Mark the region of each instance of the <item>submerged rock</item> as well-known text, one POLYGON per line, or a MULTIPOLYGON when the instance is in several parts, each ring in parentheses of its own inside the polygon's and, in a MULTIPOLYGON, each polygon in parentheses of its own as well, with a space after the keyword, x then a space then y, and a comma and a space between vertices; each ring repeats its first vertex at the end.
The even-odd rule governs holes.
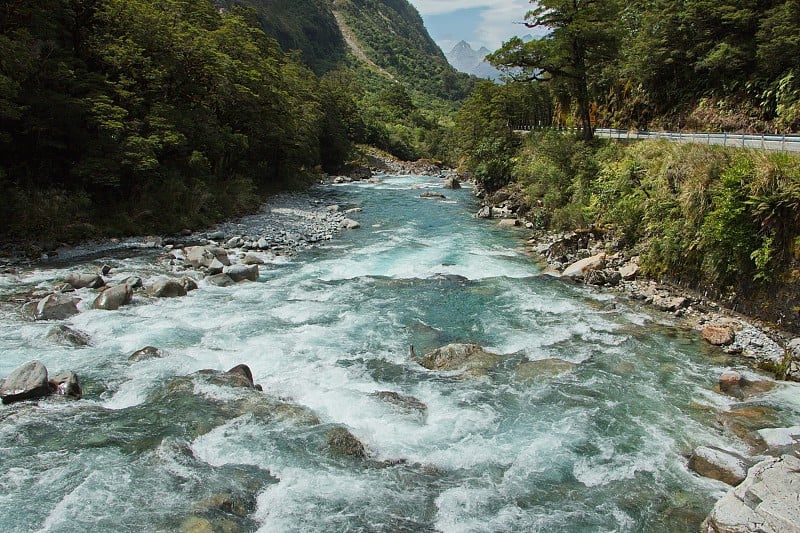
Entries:
POLYGON ((143 348, 136 351, 129 356, 128 361, 134 362, 139 361, 164 357, 164 353, 156 347, 152 346, 147 346, 143 348))
POLYGON ((92 305, 93 309, 112 310, 116 310, 120 307, 128 304, 132 301, 133 291, 131 287, 127 282, 119 285, 105 289, 94 301, 92 305))
POLYGON ((775 381, 762 380, 752 381, 745 378, 738 372, 734 370, 727 370, 720 376, 719 383, 719 390, 723 393, 741 399, 768 392, 773 389, 775 385, 775 381))
POLYGON ((88 346, 90 343, 90 338, 88 334, 73 329, 65 325, 57 325, 50 329, 47 335, 47 339, 58 344, 76 346, 88 346))
POLYGON ((519 364, 514 371, 514 376, 518 381, 527 382, 534 382, 543 379, 553 378, 572 371, 579 365, 568 361, 556 358, 548 358, 534 361, 527 361, 519 364))
POLYGON ((446 199, 445 195, 437 192, 431 191, 427 191, 422 193, 418 196, 421 198, 434 199, 446 199))
POLYGON ((427 406, 415 397, 404 395, 391 391, 376 391, 371 395, 398 407, 404 411, 409 412, 416 413, 424 415, 427 411, 427 406))
POLYGON ((688 463, 689 468, 704 477, 718 480, 733 486, 737 485, 743 481, 747 475, 747 470, 750 465, 748 460, 737 453, 711 446, 700 446, 693 451, 688 463))
POLYGON ((209 276, 204 279, 206 283, 213 286, 224 287, 235 285, 236 282, 229 276, 226 274, 214 274, 216 275, 209 276))
POLYGON ((366 458, 366 450, 363 444, 348 430, 342 427, 336 427, 327 432, 326 437, 327 443, 329 448, 334 455, 341 456, 352 457, 360 459, 366 458))
POLYGON ((710 533, 748 533, 754 531, 766 533, 800 532, 800 505, 797 498, 800 493, 800 459, 787 454, 777 458, 771 458, 754 465, 748 472, 746 479, 717 502, 702 526, 702 531, 710 533))
POLYGON ((37 360, 33 360, 19 367, 6 377, 0 386, 0 396, 3 404, 8 404, 14 402, 44 397, 50 394, 47 369, 42 363, 37 360))

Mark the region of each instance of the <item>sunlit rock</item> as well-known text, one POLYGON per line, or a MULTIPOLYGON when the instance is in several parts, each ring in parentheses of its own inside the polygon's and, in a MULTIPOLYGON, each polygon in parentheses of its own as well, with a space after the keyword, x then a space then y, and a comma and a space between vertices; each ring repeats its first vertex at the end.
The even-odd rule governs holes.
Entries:
POLYGON ((8 404, 13 402, 44 397, 50 394, 47 369, 42 363, 37 360, 33 360, 22 365, 7 376, 0 386, 0 396, 3 404, 8 404))
POLYGON ((704 340, 715 346, 724 346, 732 344, 735 338, 735 333, 732 327, 723 325, 707 324, 703 326, 701 335, 704 340))
POLYGON ((504 218, 499 221, 498 224, 501 227, 515 227, 520 226, 520 222, 518 219, 514 218, 504 218))
POLYGON ((800 459, 789 455, 767 459, 750 468, 745 480, 719 500, 703 524, 701 530, 710 533, 748 533, 754 531, 765 533, 780 533, 800 531, 800 506, 797 501, 800 490, 800 459))
POLYGON ((80 347, 89 345, 91 340, 88 334, 73 329, 65 325, 57 325, 50 329, 47 335, 48 340, 57 344, 80 347))
POLYGON ((689 468, 702 476, 721 481, 730 485, 737 485, 745 479, 750 464, 748 460, 737 453, 711 446, 700 446, 693 451, 688 463, 689 468))
POLYGON ((341 221, 340 225, 341 229, 351 230, 353 229, 357 229, 361 227, 360 223, 354 220, 347 218, 346 218, 341 221))
POLYGON ((222 264, 222 266, 227 266, 231 264, 227 254, 227 251, 223 248, 215 246, 191 246, 184 249, 186 260, 192 267, 196 268, 203 267, 207 268, 211 266, 215 260, 222 264))
POLYGON ((234 282, 249 281, 257 281, 259 277, 259 268, 257 264, 248 265, 242 264, 236 264, 224 268, 223 273, 228 275, 234 282))
POLYGON ((92 305, 93 309, 112 310, 116 310, 125 305, 129 304, 132 300, 133 294, 133 290, 126 282, 119 285, 105 289, 94 301, 92 305))
POLYGON ((106 284, 101 276, 94 274, 89 274, 71 273, 64 277, 64 282, 68 284, 75 289, 87 288, 98 289, 106 284))
POLYGON ((606 253, 599 253, 599 254, 577 261, 566 268, 562 273, 562 277, 573 278, 583 278, 589 271, 601 268, 605 265, 606 257, 606 253))
POLYGON ((77 307, 78 299, 67 295, 59 294, 50 294, 38 302, 34 316, 35 320, 62 320, 80 313, 77 307))
POLYGON ((463 370, 475 375, 480 374, 484 371, 497 365, 501 360, 501 356, 485 351, 481 346, 473 344, 450 344, 427 353, 419 360, 419 364, 430 370, 446 371, 463 370))
POLYGON ((148 290, 148 292, 151 296, 159 298, 169 298, 186 296, 187 290, 185 286, 179 281, 172 279, 165 278, 155 281, 148 290))

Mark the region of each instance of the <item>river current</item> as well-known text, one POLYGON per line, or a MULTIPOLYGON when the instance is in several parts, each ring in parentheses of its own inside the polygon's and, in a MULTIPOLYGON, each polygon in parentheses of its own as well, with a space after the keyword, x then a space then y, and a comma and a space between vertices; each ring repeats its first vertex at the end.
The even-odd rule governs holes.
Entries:
MULTIPOLYGON (((353 183, 318 190, 324 202, 359 208, 360 229, 341 234, 323 246, 265 266, 258 281, 224 288, 203 285, 183 298, 157 300, 141 298, 115 312, 85 309, 65 323, 92 336, 89 347, 64 347, 45 340, 50 324, 25 321, 6 307, 0 325, 0 377, 32 358, 41 360, 52 373, 72 369, 80 375, 85 398, 72 402, 50 400, 0 407, 0 531, 211 531, 414 531, 470 532, 487 531, 694 531, 727 486, 689 472, 685 457, 698 444, 746 449, 717 423, 715 416, 737 402, 711 390, 725 366, 694 332, 682 330, 667 315, 612 300, 612 296, 546 276, 523 251, 521 234, 469 216, 477 208, 470 190, 446 191, 446 201, 419 198, 423 189, 439 190, 440 179, 386 176, 379 183, 353 183), (503 356, 500 364, 477 376, 426 370, 409 357, 411 344, 419 355, 449 343, 475 343, 503 356), (224 370, 246 363, 265 392, 233 389, 190 376, 201 369, 224 370), (367 459, 337 456, 329 451, 325 436, 333 428, 345 427, 367 447, 367 459), (161 348, 167 357, 131 363, 127 356, 148 344, 161 348), (568 361, 555 368, 530 363, 550 359, 568 361)), ((117 277, 158 271, 152 255, 131 253, 70 265, 40 268, 0 279, 1 295, 110 263, 117 277)), ((796 419, 800 406, 781 386, 769 393, 779 419, 796 419)))

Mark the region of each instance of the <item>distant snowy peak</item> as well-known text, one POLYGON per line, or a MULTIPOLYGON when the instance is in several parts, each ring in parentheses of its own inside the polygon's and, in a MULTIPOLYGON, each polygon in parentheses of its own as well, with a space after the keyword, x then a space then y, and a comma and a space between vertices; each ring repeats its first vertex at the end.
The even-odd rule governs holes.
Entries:
POLYGON ((492 52, 485 47, 481 47, 478 51, 474 50, 470 44, 462 40, 454 46, 450 52, 445 54, 449 63, 459 71, 471 74, 481 78, 486 78, 495 79, 499 76, 499 72, 492 65, 485 61, 485 57, 492 52))

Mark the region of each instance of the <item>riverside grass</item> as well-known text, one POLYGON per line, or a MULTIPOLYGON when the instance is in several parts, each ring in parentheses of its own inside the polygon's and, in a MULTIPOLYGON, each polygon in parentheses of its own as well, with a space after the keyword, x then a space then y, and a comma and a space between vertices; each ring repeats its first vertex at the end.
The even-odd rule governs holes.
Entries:
POLYGON ((592 225, 616 230, 623 245, 642 257, 643 270, 648 275, 711 291, 722 297, 744 296, 760 291, 791 288, 800 277, 800 157, 745 149, 651 141, 623 144, 602 140, 587 142, 551 132, 532 134, 517 152, 512 173, 512 185, 523 188, 529 217, 543 229, 568 230, 592 225))

